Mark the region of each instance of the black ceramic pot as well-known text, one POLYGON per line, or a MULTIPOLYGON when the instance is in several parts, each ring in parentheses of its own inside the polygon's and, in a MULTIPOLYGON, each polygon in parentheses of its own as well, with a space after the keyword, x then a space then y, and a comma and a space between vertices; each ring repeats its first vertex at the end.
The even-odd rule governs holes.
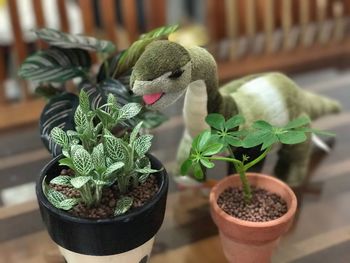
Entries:
MULTIPOLYGON (((36 186, 36 192, 43 221, 46 226, 50 236, 59 247, 66 258, 67 262, 80 262, 67 259, 67 253, 96 256, 106 256, 124 254, 128 252, 137 250, 145 244, 152 247, 153 239, 162 224, 164 217, 168 187, 168 176, 166 171, 157 159, 149 154, 151 165, 153 169, 159 169, 163 168, 160 172, 153 174, 156 176, 159 187, 159 191, 147 204, 124 215, 108 219, 99 219, 99 220, 79 218, 56 208, 48 201, 44 194, 42 187, 42 182, 46 176, 47 183, 53 178, 59 175, 63 167, 58 165, 59 156, 48 163, 42 171, 36 186)), ((148 249, 142 248, 144 252, 136 251, 137 257, 144 261, 133 260, 129 258, 124 262, 146 262, 150 254, 142 255, 148 249)))

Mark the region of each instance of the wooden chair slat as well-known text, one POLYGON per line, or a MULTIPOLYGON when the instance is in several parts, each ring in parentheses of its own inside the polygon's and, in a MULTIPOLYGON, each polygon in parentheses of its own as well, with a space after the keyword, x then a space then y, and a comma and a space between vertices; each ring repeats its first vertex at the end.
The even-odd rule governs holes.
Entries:
POLYGON ((84 33, 87 35, 94 35, 95 33, 95 23, 93 5, 93 1, 91 0, 79 0, 78 2, 82 13, 83 25, 84 29, 84 33))
POLYGON ((118 38, 117 37, 117 30, 116 32, 117 25, 116 4, 117 3, 113 0, 100 0, 100 17, 101 17, 104 28, 107 34, 107 39, 108 39, 114 42, 117 42, 118 38))
POLYGON ((134 0, 123 0, 122 2, 123 18, 125 26, 128 36, 130 43, 137 39, 138 35, 139 35, 138 28, 138 19, 136 1, 134 0))
POLYGON ((166 1, 164 0, 146 0, 144 1, 147 20, 147 30, 152 30, 152 29, 166 25, 166 1))
POLYGON ((5 53, 4 48, 0 47, 0 105, 2 105, 6 103, 5 85, 6 73, 6 68, 4 54, 5 53))
POLYGON ((66 6, 66 4, 65 0, 55 0, 57 1, 58 15, 59 13, 60 23, 60 30, 64 32, 69 32, 70 28, 69 23, 66 6))

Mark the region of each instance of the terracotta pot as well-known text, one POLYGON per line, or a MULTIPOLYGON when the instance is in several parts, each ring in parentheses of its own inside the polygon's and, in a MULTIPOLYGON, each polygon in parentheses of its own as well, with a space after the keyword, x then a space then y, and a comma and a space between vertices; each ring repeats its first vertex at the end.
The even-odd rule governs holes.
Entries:
POLYGON ((217 199, 222 192, 229 187, 238 187, 242 185, 238 175, 229 176, 220 181, 212 190, 210 194, 210 198, 211 214, 213 219, 219 230, 220 237, 224 253, 230 263, 266 263, 270 262, 273 250, 277 245, 282 235, 288 230, 292 223, 297 207, 297 200, 295 195, 291 189, 283 182, 271 176, 253 173, 248 173, 248 179, 250 184, 279 195, 286 201, 288 208, 287 213, 280 218, 266 222, 253 222, 241 220, 231 216, 222 210, 217 204, 217 199))

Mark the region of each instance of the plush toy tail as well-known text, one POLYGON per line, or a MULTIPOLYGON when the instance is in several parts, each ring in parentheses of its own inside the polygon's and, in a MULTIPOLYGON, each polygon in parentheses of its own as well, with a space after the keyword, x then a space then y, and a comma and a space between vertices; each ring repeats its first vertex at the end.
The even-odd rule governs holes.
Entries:
POLYGON ((305 99, 305 102, 303 106, 304 106, 306 111, 309 115, 312 120, 319 118, 319 117, 340 112, 341 108, 341 107, 340 103, 335 100, 322 96, 306 91, 304 91, 303 95, 305 99))

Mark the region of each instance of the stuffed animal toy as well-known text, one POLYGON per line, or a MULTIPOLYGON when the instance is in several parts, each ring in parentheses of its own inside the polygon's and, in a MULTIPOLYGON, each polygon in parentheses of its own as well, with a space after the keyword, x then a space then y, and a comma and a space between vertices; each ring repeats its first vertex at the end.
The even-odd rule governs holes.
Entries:
MULTIPOLYGON (((142 97, 148 108, 156 110, 161 110, 178 100, 181 96, 185 95, 183 114, 185 130, 177 155, 178 169, 181 164, 188 156, 192 140, 201 130, 209 128, 204 119, 210 113, 221 113, 227 118, 237 114, 243 115, 248 125, 256 120, 263 119, 274 125, 285 125, 291 120, 306 114, 313 120, 325 115, 340 112, 340 105, 335 101, 300 89, 291 79, 280 73, 267 73, 248 76, 228 83, 219 89, 218 82, 217 65, 213 57, 205 49, 196 46, 188 48, 167 40, 158 40, 149 44, 136 63, 133 69, 130 81, 133 93, 142 97)), ((292 186, 300 185, 306 175, 310 155, 311 137, 303 143, 295 145, 283 145, 278 154, 279 158, 275 167, 275 174, 292 186)), ((192 182, 188 177, 182 178, 183 182, 192 182)))

